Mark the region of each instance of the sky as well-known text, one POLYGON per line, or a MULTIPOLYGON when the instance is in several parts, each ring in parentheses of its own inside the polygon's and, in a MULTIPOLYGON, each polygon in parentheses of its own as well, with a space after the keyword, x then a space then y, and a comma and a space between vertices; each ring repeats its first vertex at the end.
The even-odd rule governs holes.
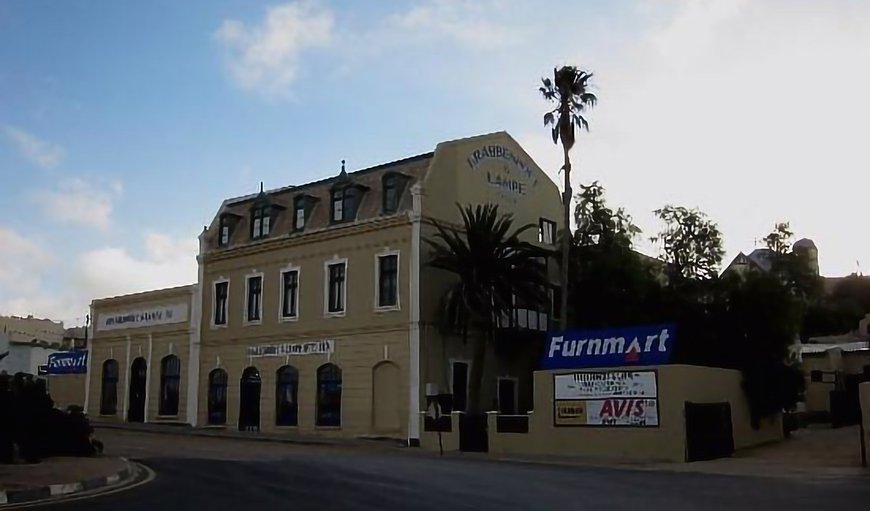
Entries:
POLYGON ((568 63, 592 72, 599 102, 587 116, 590 126, 573 151, 573 187, 599 179, 612 205, 624 207, 644 231, 637 248, 654 256, 656 248, 647 240, 661 228, 651 211, 666 204, 701 208, 725 233, 726 263, 740 251, 751 251, 776 222, 789 221, 797 236, 816 240, 823 275, 839 276, 870 266, 870 239, 866 224, 869 185, 866 119, 870 118, 870 1, 738 0, 713 1, 569 0, 546 3, 516 0, 300 1, 205 0, 129 2, 109 0, 0 0, 0 314, 30 314, 82 325, 91 299, 196 282, 197 236, 225 198, 256 192, 262 180, 268 189, 336 175, 343 158, 353 170, 433 150, 438 142, 506 129, 558 183, 561 154, 541 120, 547 106, 536 91, 541 77, 568 63))

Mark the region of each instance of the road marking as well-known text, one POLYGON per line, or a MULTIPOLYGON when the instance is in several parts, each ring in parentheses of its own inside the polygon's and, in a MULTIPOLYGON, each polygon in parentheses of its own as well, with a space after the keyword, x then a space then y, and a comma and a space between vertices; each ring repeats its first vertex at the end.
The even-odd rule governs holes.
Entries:
MULTIPOLYGON (((95 489, 91 492, 84 492, 80 495, 75 495, 68 497, 61 497, 60 495, 46 499, 17 504, 6 505, 2 506, 1 510, 14 509, 22 509, 37 506, 46 506, 58 504, 64 504, 70 502, 89 499, 93 499, 122 492, 133 489, 151 482, 155 479, 156 474, 153 470, 146 466, 135 462, 137 469, 145 472, 146 477, 140 481, 114 488, 109 486, 95 489), (110 490, 102 491, 106 488, 111 488, 110 490)), ((58 486, 66 486, 64 485, 55 485, 58 486)))

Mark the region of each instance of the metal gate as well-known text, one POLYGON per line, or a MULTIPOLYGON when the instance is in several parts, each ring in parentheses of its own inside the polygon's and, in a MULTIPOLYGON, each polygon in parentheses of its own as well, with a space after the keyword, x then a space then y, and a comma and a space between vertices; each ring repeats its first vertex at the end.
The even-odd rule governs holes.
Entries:
POLYGON ((459 437, 460 451, 473 452, 488 452, 487 416, 484 414, 461 414, 459 422, 459 437))
POLYGON ((707 460, 731 456, 734 451, 734 445, 730 403, 697 403, 685 402, 686 448, 686 461, 694 461, 707 460))

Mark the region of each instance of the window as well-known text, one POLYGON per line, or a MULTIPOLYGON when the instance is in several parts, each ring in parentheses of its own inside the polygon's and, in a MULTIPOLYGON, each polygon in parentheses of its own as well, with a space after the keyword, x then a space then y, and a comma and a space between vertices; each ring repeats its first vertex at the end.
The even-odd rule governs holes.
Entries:
POLYGON ((213 321, 214 325, 227 325, 227 313, 228 291, 229 281, 219 281, 214 284, 214 310, 213 321))
POLYGON ((299 269, 293 269, 287 270, 281 272, 282 285, 281 300, 281 319, 292 319, 298 317, 299 269))
POLYGON ((100 407, 100 414, 105 415, 113 415, 117 413, 117 402, 118 398, 117 389, 117 385, 119 374, 119 366, 117 361, 113 359, 109 359, 104 362, 102 368, 101 396, 100 407))
POLYGON ((555 285, 552 289, 552 294, 551 317, 555 320, 560 319, 561 311, 561 287, 555 285))
POLYGON ((345 312, 346 276, 346 262, 327 264, 327 313, 334 314, 339 314, 345 312))
POLYGON ((303 196, 299 196, 294 199, 294 230, 303 230, 305 226, 306 220, 306 198, 303 196))
POLYGON ((297 399, 298 391, 298 370, 292 366, 283 366, 277 371, 276 378, 276 425, 281 426, 298 426, 298 403, 297 399))
POLYGON ((222 369, 218 368, 213 370, 209 373, 208 388, 208 412, 207 423, 213 425, 222 425, 226 423, 227 398, 227 392, 228 374, 222 369))
POLYGON ((393 213, 398 209, 399 197, 399 176, 392 174, 388 174, 383 177, 383 213, 393 213))
POLYGON ((453 397, 452 410, 457 411, 465 411, 467 407, 468 384, 469 368, 469 363, 464 361, 452 361, 451 366, 451 392, 453 397))
POLYGON ((366 189, 358 185, 351 185, 338 188, 333 190, 331 196, 331 221, 334 223, 345 221, 350 221, 355 220, 362 193, 366 189))
POLYGON ((317 370, 316 425, 320 426, 341 427, 341 398, 342 380, 341 369, 334 364, 328 363, 323 365, 317 370))
POLYGON ((260 239, 268 236, 270 231, 271 214, 269 205, 257 206, 252 211, 251 238, 254 239, 260 239))
POLYGON ((227 216, 221 216, 219 226, 219 246, 224 247, 229 245, 229 241, 231 232, 230 221, 227 216))
POLYGON ((178 415, 179 399, 180 375, 181 369, 180 359, 177 356, 169 355, 162 359, 161 364, 159 406, 158 411, 159 415, 168 416, 178 415))
POLYGON ((377 305, 379 308, 394 307, 398 307, 398 254, 378 255, 377 260, 378 265, 377 270, 378 281, 377 286, 377 305))
POLYGON ((262 274, 254 276, 248 276, 246 284, 246 322, 258 322, 261 320, 262 304, 262 274))
POLYGON ((541 218, 539 225, 539 242, 550 245, 555 244, 556 240, 556 223, 547 219, 541 218))

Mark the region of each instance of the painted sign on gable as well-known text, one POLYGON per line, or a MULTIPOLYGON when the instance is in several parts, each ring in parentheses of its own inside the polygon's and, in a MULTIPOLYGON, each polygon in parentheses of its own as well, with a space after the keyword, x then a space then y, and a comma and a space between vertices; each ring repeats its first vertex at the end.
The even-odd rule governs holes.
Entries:
POLYGON ((531 165, 522 157, 503 145, 489 144, 480 147, 472 151, 466 160, 471 170, 483 172, 488 185, 515 198, 527 195, 537 184, 537 179, 531 165), (491 161, 492 165, 483 165, 491 161))
POLYGON ((545 370, 604 367, 654 365, 666 364, 670 361, 675 335, 675 327, 671 325, 656 325, 596 330, 573 330, 554 333, 550 335, 542 357, 541 368, 545 370))

